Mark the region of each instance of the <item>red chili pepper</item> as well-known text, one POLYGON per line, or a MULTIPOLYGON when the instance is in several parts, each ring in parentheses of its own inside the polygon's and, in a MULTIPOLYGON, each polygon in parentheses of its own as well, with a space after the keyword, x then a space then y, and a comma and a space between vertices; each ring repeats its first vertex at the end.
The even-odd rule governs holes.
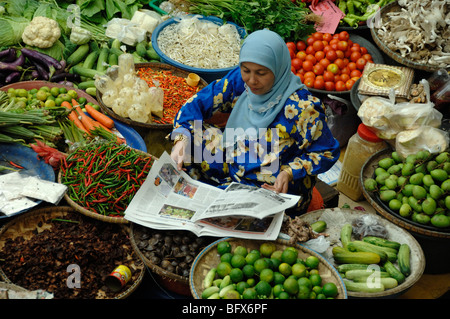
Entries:
POLYGON ((20 165, 13 162, 14 161, 9 161, 9 164, 15 167, 20 169, 24 169, 24 167, 20 165))

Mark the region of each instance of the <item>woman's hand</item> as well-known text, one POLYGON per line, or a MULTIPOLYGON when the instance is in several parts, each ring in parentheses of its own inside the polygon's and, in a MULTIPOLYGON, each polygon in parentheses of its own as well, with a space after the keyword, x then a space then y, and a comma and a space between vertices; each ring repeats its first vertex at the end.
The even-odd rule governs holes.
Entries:
POLYGON ((271 190, 277 193, 287 193, 288 189, 288 185, 289 183, 290 177, 289 173, 285 171, 281 171, 278 175, 274 184, 272 185, 265 183, 261 186, 263 188, 269 190, 271 190))
POLYGON ((173 147, 170 155, 171 157, 177 165, 177 169, 180 170, 184 169, 183 168, 184 159, 185 153, 185 149, 186 143, 182 140, 178 140, 173 147))

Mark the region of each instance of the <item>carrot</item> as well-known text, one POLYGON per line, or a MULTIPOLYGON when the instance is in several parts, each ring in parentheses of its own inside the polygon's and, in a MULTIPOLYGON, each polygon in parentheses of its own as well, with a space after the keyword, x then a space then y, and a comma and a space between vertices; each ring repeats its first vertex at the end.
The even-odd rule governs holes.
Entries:
POLYGON ((83 124, 78 117, 77 113, 73 108, 71 104, 67 101, 63 101, 61 104, 61 106, 63 106, 72 111, 68 114, 69 121, 70 120, 80 129, 89 134, 88 130, 86 128, 83 124))
POLYGON ((79 118, 79 119, 86 129, 91 136, 91 130, 95 129, 94 123, 92 123, 91 118, 83 112, 80 106, 78 104, 75 109, 78 114, 79 118))
POLYGON ((95 108, 88 104, 87 105, 86 103, 85 108, 89 115, 91 115, 91 116, 105 127, 109 128, 110 129, 114 127, 114 121, 106 115, 96 110, 95 108))

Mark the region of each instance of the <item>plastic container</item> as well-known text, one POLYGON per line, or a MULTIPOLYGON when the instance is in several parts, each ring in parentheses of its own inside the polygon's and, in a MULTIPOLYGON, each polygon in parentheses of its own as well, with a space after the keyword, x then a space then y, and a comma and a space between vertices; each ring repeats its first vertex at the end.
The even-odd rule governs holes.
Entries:
POLYGON ((445 84, 445 83, 450 81, 450 76, 449 72, 444 69, 441 69, 436 71, 427 79, 430 85, 430 89, 433 93, 435 91, 445 84))
POLYGON ((361 123, 358 127, 357 133, 354 134, 349 140, 345 153, 341 170, 336 187, 338 190, 354 201, 360 201, 363 197, 362 185, 360 185, 360 178, 361 170, 365 162, 375 153, 387 147, 387 144, 366 126, 361 123))
POLYGON ((449 79, 441 85, 432 95, 430 98, 431 100, 435 105, 434 107, 443 114, 446 119, 450 114, 450 79, 449 79))

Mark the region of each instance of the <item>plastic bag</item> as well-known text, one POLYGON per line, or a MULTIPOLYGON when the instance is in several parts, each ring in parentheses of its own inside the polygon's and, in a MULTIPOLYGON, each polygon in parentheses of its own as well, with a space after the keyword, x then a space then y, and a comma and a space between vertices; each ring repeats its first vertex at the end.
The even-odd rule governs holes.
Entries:
POLYGON ((330 242, 325 238, 326 237, 322 235, 318 237, 317 238, 311 239, 305 242, 304 245, 313 250, 319 253, 323 253, 327 250, 330 245, 330 242))
POLYGON ((361 239, 366 236, 375 236, 383 238, 388 238, 388 233, 384 225, 380 224, 376 217, 369 214, 367 214, 360 217, 356 218, 352 221, 353 235, 357 238, 361 239))
POLYGON ((420 150, 427 150, 431 153, 436 154, 445 151, 449 146, 449 136, 448 132, 429 126, 423 126, 413 130, 406 130, 397 134, 395 144, 396 151, 404 158, 405 158, 409 155, 417 153, 420 150))
POLYGON ((108 22, 106 26, 105 35, 111 38, 120 40, 123 43, 127 45, 134 46, 138 43, 146 39, 147 31, 143 29, 136 24, 127 19, 114 18, 108 22))

